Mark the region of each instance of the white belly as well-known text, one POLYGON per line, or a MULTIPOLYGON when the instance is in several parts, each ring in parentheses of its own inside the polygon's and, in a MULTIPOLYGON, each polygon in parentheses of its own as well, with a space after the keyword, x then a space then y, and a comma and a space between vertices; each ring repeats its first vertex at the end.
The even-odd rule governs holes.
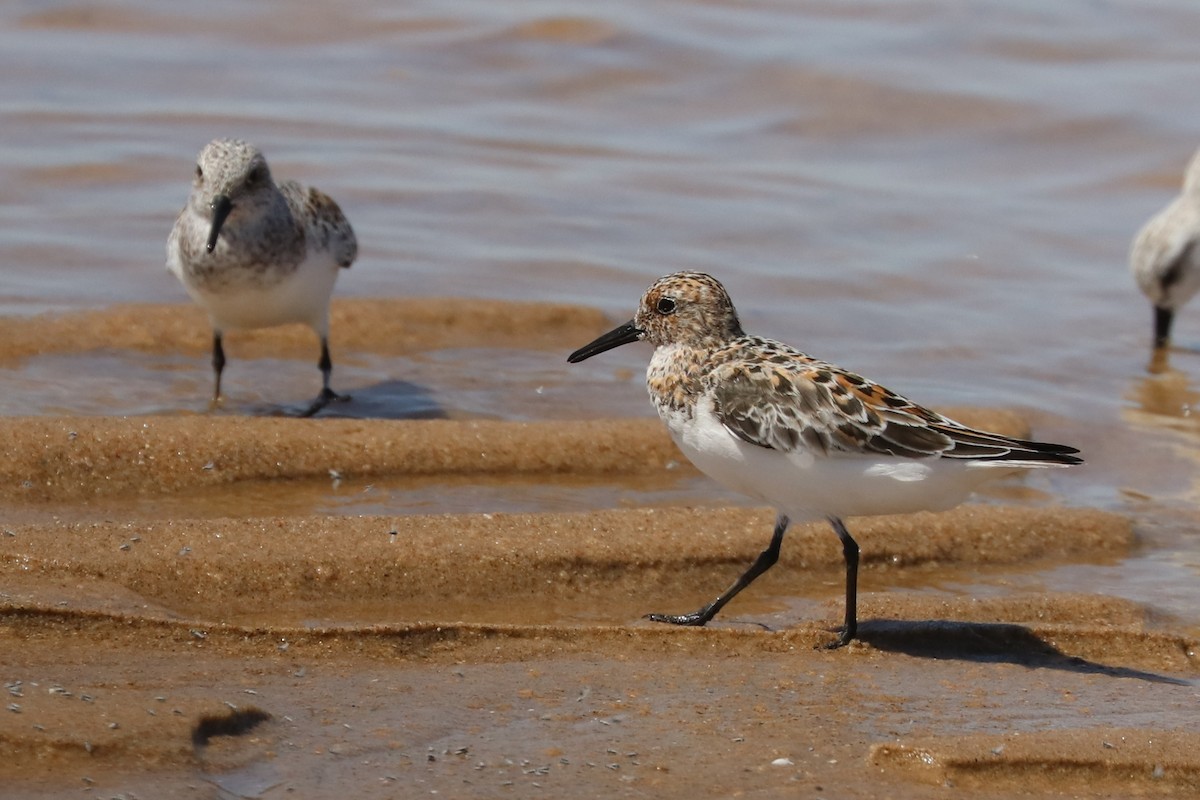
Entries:
POLYGON ((711 404, 702 400, 694 418, 688 421, 682 414, 662 414, 676 444, 696 467, 722 485, 768 503, 795 520, 818 518, 909 513, 924 510, 943 510, 961 503, 980 483, 1003 474, 1007 470, 973 467, 967 463, 941 458, 918 459, 839 453, 824 454, 801 450, 786 453, 745 442, 726 429, 711 410, 711 404))
POLYGON ((323 336, 328 334, 328 311, 330 299, 339 269, 328 254, 311 255, 289 274, 272 274, 269 270, 259 275, 249 273, 241 280, 231 279, 214 286, 183 280, 190 296, 207 311, 216 329, 224 331, 229 330, 260 328, 292 323, 307 324, 323 336))

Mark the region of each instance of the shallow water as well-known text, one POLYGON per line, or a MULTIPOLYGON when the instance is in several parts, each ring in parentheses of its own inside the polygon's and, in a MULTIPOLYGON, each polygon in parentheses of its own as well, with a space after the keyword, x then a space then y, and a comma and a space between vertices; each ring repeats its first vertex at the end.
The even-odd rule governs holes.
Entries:
MULTIPOLYGON (((315 183, 339 200, 357 230, 362 254, 337 289, 346 296, 455 296, 585 303, 625 320, 650 280, 681 267, 708 270, 726 282, 748 327, 854 368, 923 403, 1016 407, 1029 413, 1039 438, 1077 444, 1089 462, 1051 485, 1064 502, 1126 511, 1140 520, 1148 545, 1124 566, 1058 570, 1029 580, 1058 588, 1095 589, 1142 600, 1200 626, 1193 587, 1200 564, 1194 537, 1197 353, 1174 353, 1171 372, 1147 373, 1150 311, 1126 272, 1126 251, 1136 228, 1173 194, 1200 127, 1194 95, 1200 10, 1189 3, 888 3, 680 2, 391 4, 364 0, 297 11, 283 4, 131 2, 95 6, 10 4, 0 11, 0 91, 6 126, 0 153, 0 315, 79 310, 132 301, 187 301, 163 266, 165 237, 187 193, 194 154, 212 136, 238 134, 261 145, 278 175, 315 183)), ((454 349, 397 357, 340 351, 333 330, 337 386, 357 396, 341 413, 371 417, 436 416, 529 419, 649 415, 639 378, 648 350, 632 347, 571 367, 563 351, 454 349)), ((206 357, 106 350, 92 354, 38 356, 3 370, 0 414, 188 414, 203 410, 210 379, 206 357)), ((672 487, 528 487, 516 497, 456 486, 418 487, 359 502, 324 487, 300 487, 278 507, 342 513, 475 510, 490 503, 530 511, 645 501, 691 501, 712 493, 701 482, 672 487)), ((238 359, 233 341, 228 386, 231 413, 272 413, 313 394, 317 378, 312 359, 238 359)), ((1178 322, 1181 343, 1200 343, 1200 308, 1178 322)))

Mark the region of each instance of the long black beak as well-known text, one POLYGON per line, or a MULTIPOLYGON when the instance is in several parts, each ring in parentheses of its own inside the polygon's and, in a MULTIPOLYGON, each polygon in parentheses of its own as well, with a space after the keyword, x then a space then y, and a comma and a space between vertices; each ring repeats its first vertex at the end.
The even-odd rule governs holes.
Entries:
POLYGON ((233 208, 233 204, 229 197, 223 194, 215 196, 211 204, 212 215, 210 232, 206 245, 206 251, 211 253, 215 247, 221 229, 223 225, 233 208))
POLYGON ((568 363, 577 363, 598 354, 641 339, 645 332, 636 327, 632 320, 599 337, 590 343, 572 353, 568 358, 568 363))

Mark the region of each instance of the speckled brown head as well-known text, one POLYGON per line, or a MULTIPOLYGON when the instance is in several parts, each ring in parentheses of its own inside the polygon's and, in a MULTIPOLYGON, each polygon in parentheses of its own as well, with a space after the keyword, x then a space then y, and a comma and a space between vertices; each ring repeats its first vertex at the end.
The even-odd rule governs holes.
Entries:
POLYGON ((613 348, 635 341, 644 339, 657 346, 678 343, 700 348, 714 348, 744 334, 731 299, 720 282, 708 274, 697 272, 677 272, 655 281, 644 294, 634 319, 602 336, 571 354, 567 361, 576 363, 613 348))

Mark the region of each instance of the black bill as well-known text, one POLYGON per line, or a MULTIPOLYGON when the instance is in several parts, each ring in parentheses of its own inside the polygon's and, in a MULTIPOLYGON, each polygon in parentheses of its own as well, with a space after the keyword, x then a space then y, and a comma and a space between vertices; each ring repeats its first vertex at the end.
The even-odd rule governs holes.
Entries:
POLYGON ((211 253, 215 247, 221 229, 223 225, 233 208, 233 203, 227 195, 216 195, 211 204, 212 215, 210 232, 206 245, 206 251, 211 253))
POLYGON ((590 343, 572 353, 568 358, 568 363, 577 363, 598 354, 641 339, 644 333, 641 329, 637 328, 632 320, 599 337, 590 343))

